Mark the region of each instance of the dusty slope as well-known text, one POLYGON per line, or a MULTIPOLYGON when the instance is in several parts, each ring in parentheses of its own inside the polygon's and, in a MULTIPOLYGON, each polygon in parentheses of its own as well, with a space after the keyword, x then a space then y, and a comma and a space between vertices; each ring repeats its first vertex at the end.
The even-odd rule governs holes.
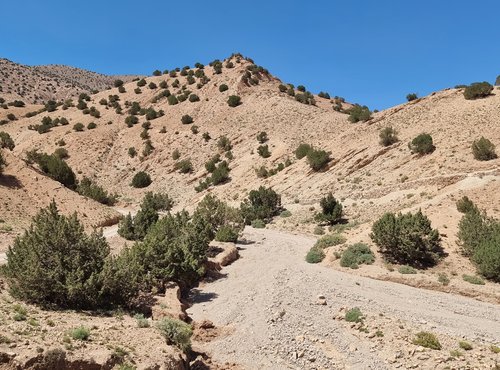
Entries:
POLYGON ((229 333, 209 343, 196 344, 210 351, 216 359, 237 362, 249 369, 333 369, 386 369, 402 367, 427 369, 460 368, 470 366, 474 368, 490 368, 499 357, 488 350, 488 345, 500 343, 500 307, 452 295, 421 290, 402 285, 357 277, 306 263, 303 258, 306 251, 313 243, 315 239, 276 231, 247 228, 244 235, 247 242, 240 245, 242 258, 224 269, 225 276, 215 282, 206 284, 192 295, 193 305, 187 312, 197 321, 209 319, 229 333), (431 331, 437 335, 443 347, 441 351, 425 350, 411 343, 415 333, 422 330, 431 331), (345 310, 358 306, 366 317, 364 321, 367 331, 356 330, 359 326, 342 321, 345 310), (465 353, 463 357, 455 359, 449 356, 449 351, 458 348, 458 340, 468 340, 475 348, 465 353), (318 304, 318 295, 326 296, 326 305, 318 304), (383 336, 375 335, 378 329, 383 336))
POLYGON ((7 100, 5 101, 21 100, 27 103, 41 103, 50 100, 63 100, 78 96, 81 92, 90 93, 95 90, 99 91, 111 88, 115 79, 119 78, 125 81, 130 81, 137 76, 109 76, 78 68, 60 65, 29 66, 16 63, 6 59, 0 58, 0 96, 7 100))

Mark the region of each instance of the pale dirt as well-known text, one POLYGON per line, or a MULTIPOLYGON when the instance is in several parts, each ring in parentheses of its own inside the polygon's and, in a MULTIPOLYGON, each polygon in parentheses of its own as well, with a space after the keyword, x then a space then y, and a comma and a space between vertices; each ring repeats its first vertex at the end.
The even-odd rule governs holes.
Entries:
MULTIPOLYGON (((272 230, 247 228, 244 233, 245 242, 239 245, 241 258, 223 270, 224 277, 214 282, 206 284, 194 292, 192 299, 194 303, 187 313, 196 321, 211 320, 216 326, 232 328, 232 333, 208 343, 196 343, 220 361, 237 362, 250 369, 331 368, 373 369, 394 368, 399 362, 406 365, 417 364, 419 368, 432 368, 456 346, 459 337, 477 343, 478 350, 492 361, 494 355, 480 350, 481 346, 500 342, 500 307, 451 294, 429 291, 394 283, 374 280, 306 263, 303 257, 314 242, 313 238, 272 230), (366 322, 373 332, 378 325, 386 335, 382 341, 357 331, 343 321, 334 319, 342 308, 358 307, 367 315, 366 322), (422 330, 432 331, 440 338, 444 350, 421 355, 420 348, 409 343, 416 332, 422 330), (318 295, 325 295, 327 305, 315 305, 318 295)), ((468 351, 468 361, 478 361, 468 351)))

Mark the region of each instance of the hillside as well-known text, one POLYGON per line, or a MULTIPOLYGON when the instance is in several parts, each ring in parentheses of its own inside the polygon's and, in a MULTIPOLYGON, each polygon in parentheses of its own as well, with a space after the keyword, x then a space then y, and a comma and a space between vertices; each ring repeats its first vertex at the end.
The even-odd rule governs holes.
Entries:
POLYGON ((15 100, 20 100, 32 104, 38 104, 46 102, 50 100, 63 100, 76 97, 81 93, 86 93, 90 94, 93 91, 99 91, 108 89, 113 86, 114 80, 119 79, 126 81, 130 81, 139 76, 109 76, 78 68, 62 65, 53 65, 29 66, 16 63, 4 58, 0 58, 0 96, 9 102, 15 100))
MULTIPOLYGON (((3 221, 0 252, 5 251, 15 236, 21 233, 37 210, 55 199, 65 215, 76 211, 87 228, 117 223, 119 212, 134 211, 148 191, 169 193, 175 203, 173 210, 192 209, 209 192, 237 207, 252 189, 263 185, 271 187, 282 196, 283 207, 291 212, 285 217, 277 217, 262 231, 244 231, 248 244, 241 247, 258 267, 262 256, 249 248, 264 245, 267 261, 277 257, 271 253, 273 245, 280 246, 280 256, 292 255, 280 265, 283 270, 302 269, 304 246, 312 244, 313 236, 332 231, 313 220, 321 198, 331 191, 342 202, 347 223, 338 227, 346 238, 346 243, 326 249, 326 256, 319 267, 307 268, 308 274, 328 274, 329 269, 340 270, 322 281, 330 283, 339 278, 346 293, 350 289, 343 279, 344 274, 363 276, 363 284, 371 284, 367 278, 377 279, 377 289, 392 291, 392 282, 479 299, 485 313, 500 302, 500 289, 497 283, 487 281, 482 285, 473 285, 461 279, 463 274, 476 275, 476 267, 460 251, 457 241, 458 224, 462 216, 455 203, 465 194, 491 217, 500 218, 500 159, 481 161, 475 160, 471 150, 472 142, 483 136, 500 146, 500 95, 498 89, 483 99, 465 100, 462 88, 447 89, 374 114, 370 120, 351 123, 347 112, 354 104, 314 94, 314 104, 305 104, 298 86, 293 90, 294 97, 279 85, 286 83, 249 59, 235 55, 209 65, 175 70, 91 94, 85 99, 28 117, 42 106, 10 107, 0 111, 0 121, 12 113, 17 118, 0 127, 12 137, 16 145, 12 152, 4 150, 8 164, 0 186, 0 214, 3 221), (412 212, 420 210, 431 219, 432 227, 438 229, 446 257, 436 266, 410 274, 399 273, 397 265, 386 263, 369 237, 373 222, 386 212, 412 212), (66 161, 80 180, 85 176, 120 198, 114 207, 107 207, 77 194, 43 175, 35 165, 25 162, 29 153, 53 153, 62 147, 67 151, 66 161), (356 269, 341 267, 338 259, 347 244, 366 242, 375 253, 375 263, 356 269), (330 153, 331 160, 321 171, 313 171, 305 158, 296 159, 295 151, 302 142, 330 153), (219 184, 199 187, 210 175, 205 164, 216 155, 229 162, 229 179, 219 184), (420 133, 431 134, 436 149, 428 155, 413 154, 407 144, 420 133), (395 128, 399 141, 387 147, 379 144, 379 132, 386 127, 395 128), (153 183, 141 189, 131 186, 133 176, 140 171, 148 172, 153 183), (259 145, 267 145, 271 154, 266 158, 259 154, 259 145), (241 97, 241 104, 234 106, 228 105, 231 96, 241 97), (262 144, 256 139, 264 131, 269 139, 262 144), (450 280, 445 284, 439 282, 443 275, 450 280), (225 137, 229 140, 223 149, 220 143, 225 137), (299 234, 296 241, 290 233, 299 234)), ((409 339, 400 324, 383 360, 372 355, 373 368, 385 368, 380 364, 409 339)), ((489 332, 486 320, 481 333, 464 324, 468 335, 482 344, 481 351, 500 340, 489 332)), ((399 311, 378 302, 377 310, 385 315, 393 315, 416 330, 419 324, 418 311, 410 321, 399 311)), ((462 319, 468 320, 475 314, 470 310, 475 301, 459 296, 446 302, 446 312, 454 312, 454 306, 468 307, 462 319)), ((437 327, 447 336, 448 345, 461 336, 442 313, 437 327)), ((227 326, 234 318, 232 310, 224 317, 204 312, 204 305, 193 309, 198 318, 217 317, 227 326)), ((117 251, 127 242, 116 235, 116 225, 105 229, 105 235, 117 251)), ((363 295, 362 286, 357 297, 348 296, 350 305, 359 302, 365 308, 375 295, 363 295)), ((241 265, 228 269, 241 279, 241 273, 262 275, 257 268, 250 271, 241 265)), ((433 306, 441 303, 438 291, 425 296, 433 306)), ((420 311, 434 329, 432 307, 420 311)), ((260 292, 245 292, 237 297, 246 303, 260 292)), ((276 311, 282 302, 266 302, 266 310, 276 311)), ((222 290, 235 282, 222 279, 215 286, 222 290)), ((233 350, 216 344, 207 346, 220 352, 233 350)), ((405 286, 396 295, 411 296, 412 290, 405 286)), ((223 360, 238 362, 238 356, 225 354, 223 360)), ((362 353, 372 352, 365 341, 362 353)), ((273 268, 273 278, 284 275, 273 268)), ((53 75, 62 67, 49 67, 53 75)), ((341 357, 337 357, 335 364, 346 363, 341 357)), ((315 280, 308 275, 303 278, 313 284, 315 280)), ((488 364, 493 363, 494 355, 489 355, 488 364)), ((301 291, 308 291, 308 286, 300 285, 301 291)), ((339 302, 334 309, 345 310, 339 302)), ((201 288, 211 292, 208 283, 201 288)), ((354 346, 355 336, 348 340, 354 346)), ((307 283, 294 279, 294 284, 307 283)), ((271 287, 283 294, 275 284, 271 287)), ((432 359, 441 364, 437 355, 432 359)), ((223 315, 215 303, 217 313, 223 315)))

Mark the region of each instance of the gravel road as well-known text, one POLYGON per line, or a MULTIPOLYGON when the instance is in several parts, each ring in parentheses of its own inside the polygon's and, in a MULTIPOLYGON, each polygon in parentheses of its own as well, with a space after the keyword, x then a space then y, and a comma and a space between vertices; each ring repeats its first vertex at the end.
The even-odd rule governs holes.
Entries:
MULTIPOLYGON (((394 324, 403 322, 409 326, 431 331, 439 335, 466 339, 480 343, 500 343, 500 306, 494 305, 455 295, 419 289, 394 283, 369 279, 338 271, 318 265, 307 264, 304 260, 305 254, 315 240, 311 238, 273 230, 246 228, 243 237, 246 241, 239 245, 241 258, 223 269, 225 277, 205 285, 193 292, 192 299, 193 304, 187 312, 195 321, 212 320, 216 326, 228 328, 229 333, 211 342, 197 344, 210 353, 217 360, 237 363, 249 369, 347 368, 356 369, 382 369, 399 367, 395 360, 388 361, 386 348, 378 349, 373 343, 344 321, 335 319, 342 307, 359 307, 364 312, 383 317, 394 324), (328 305, 317 305, 318 295, 324 295, 328 305)), ((397 352, 408 348, 392 348, 397 352)), ((382 345, 387 346, 388 337, 382 345)), ((407 347, 416 347, 408 343, 407 347)))

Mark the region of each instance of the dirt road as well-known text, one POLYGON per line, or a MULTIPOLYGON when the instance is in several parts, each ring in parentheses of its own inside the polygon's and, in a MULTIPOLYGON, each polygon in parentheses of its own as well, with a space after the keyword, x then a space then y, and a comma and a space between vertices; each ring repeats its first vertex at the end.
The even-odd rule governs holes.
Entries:
MULTIPOLYGON (((272 230, 247 228, 243 234, 247 242, 241 245, 241 258, 223 270, 226 276, 193 292, 193 305, 187 312, 196 322, 205 319, 213 321, 215 325, 228 328, 228 334, 208 343, 196 343, 218 360, 238 363, 250 369, 328 368, 377 369, 395 368, 413 363, 420 368, 436 368, 433 355, 419 355, 421 348, 411 344, 408 332, 414 337, 415 330, 427 330, 437 334, 444 346, 448 345, 448 338, 463 338, 485 344, 500 343, 500 307, 459 296, 414 288, 408 286, 365 278, 306 263, 303 258, 315 239, 272 230), (358 307, 367 314, 366 323, 376 322, 385 333, 385 337, 376 343, 373 336, 359 331, 337 317, 342 307, 358 307), (327 305, 317 305, 318 295, 325 295, 327 305)), ((455 340, 449 346, 458 344, 455 340)), ((449 348, 445 354, 449 358, 449 348)))

